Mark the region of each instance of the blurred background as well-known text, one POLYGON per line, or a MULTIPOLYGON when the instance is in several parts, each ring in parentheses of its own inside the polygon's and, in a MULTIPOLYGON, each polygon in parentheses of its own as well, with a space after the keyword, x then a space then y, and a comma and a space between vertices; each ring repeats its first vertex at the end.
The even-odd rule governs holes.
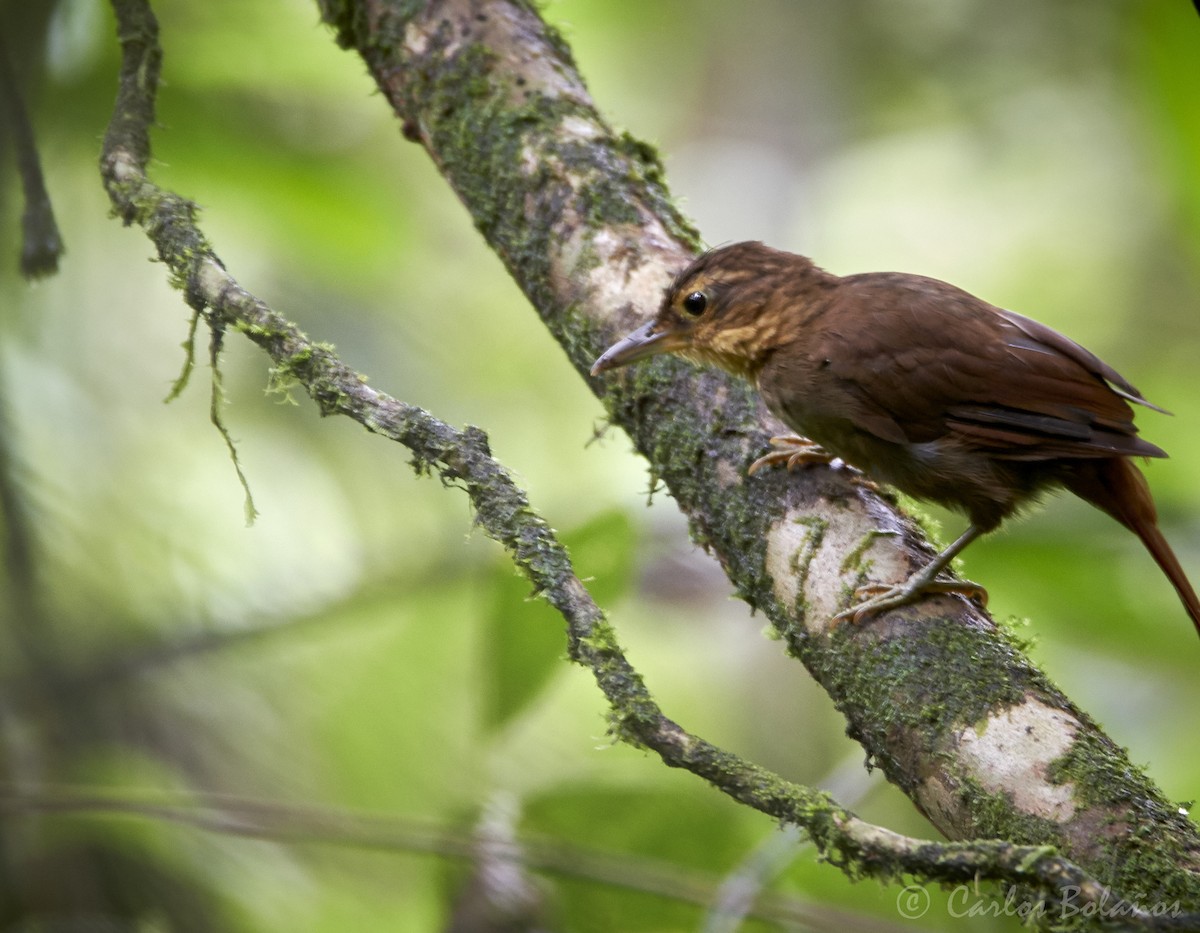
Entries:
MULTIPOLYGON (((189 313, 142 233, 111 220, 95 163, 113 99, 118 54, 110 8, 99 0, 4 1, 0 32, 27 102, 66 249, 59 274, 28 285, 17 272, 21 204, 7 125, 0 139, 0 472, 5 580, 0 605, 0 929, 285 930, 533 929, 484 925, 480 911, 501 901, 550 930, 722 930, 736 927, 736 882, 744 873, 813 929, 1018 929, 1016 918, 960 917, 975 899, 938 892, 915 927, 897 912, 897 888, 851 883, 765 819, 606 735, 605 704, 586 671, 565 664, 562 625, 473 524, 465 495, 411 472, 405 452, 341 418, 322 419, 307 398, 270 392, 266 357, 232 334, 226 344, 224 411, 261 515, 249 529, 225 444, 209 422, 209 369, 200 364, 180 399, 162 404, 183 364, 189 313), (527 875, 485 857, 512 838, 527 846, 527 875)), ((1173 455, 1146 467, 1168 538, 1200 584, 1200 56, 1200 18, 1185 0, 1117 4, 906 0, 549 0, 543 14, 563 31, 603 114, 662 151, 673 192, 712 246, 749 237, 809 255, 836 273, 894 269, 938 276, 1065 332, 1108 360, 1175 418, 1140 412, 1143 434, 1173 455)), ((202 205, 202 225, 235 277, 388 392, 457 425, 476 424, 567 544, 665 711, 697 734, 797 781, 825 786, 865 817, 904 833, 937 838, 910 802, 863 763, 829 700, 748 612, 662 492, 647 507, 648 471, 616 430, 595 441, 604 413, 503 271, 421 149, 407 142, 356 57, 337 48, 313 4, 288 0, 157 0, 165 58, 153 177, 202 205)), ((1200 786, 1192 712, 1200 706, 1200 645, 1172 590, 1133 536, 1079 502, 1061 499, 968 550, 965 571, 989 587, 993 612, 1019 624, 1048 673, 1184 806, 1200 786)))

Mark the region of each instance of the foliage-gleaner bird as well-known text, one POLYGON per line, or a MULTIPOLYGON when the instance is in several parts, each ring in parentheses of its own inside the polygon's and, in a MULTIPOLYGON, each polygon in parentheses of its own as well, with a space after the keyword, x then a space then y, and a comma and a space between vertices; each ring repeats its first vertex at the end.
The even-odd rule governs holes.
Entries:
POLYGON ((594 375, 654 354, 671 353, 719 366, 754 383, 771 411, 798 435, 773 439, 777 449, 752 464, 830 462, 835 457, 908 495, 966 513, 970 527, 902 585, 870 585, 857 591, 858 603, 839 616, 856 619, 906 604, 929 592, 957 592, 986 599, 982 586, 937 577, 968 544, 1046 491, 1062 486, 1113 517, 1138 536, 1173 585, 1200 633, 1200 601, 1159 528, 1147 482, 1130 458, 1167 456, 1160 448, 1138 437, 1130 402, 1162 412, 1116 371, 1086 349, 1041 323, 989 304, 946 282, 911 274, 869 273, 840 277, 820 269, 810 259, 747 241, 707 252, 681 271, 668 288, 656 317, 609 348, 592 366, 594 375))

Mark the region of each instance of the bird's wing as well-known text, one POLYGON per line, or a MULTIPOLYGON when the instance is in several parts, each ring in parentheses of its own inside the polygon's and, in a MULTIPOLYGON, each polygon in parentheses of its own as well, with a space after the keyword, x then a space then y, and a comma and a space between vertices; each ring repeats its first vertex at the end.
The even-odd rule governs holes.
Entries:
POLYGON ((830 375, 855 396, 860 407, 853 417, 863 428, 889 441, 920 443, 953 436, 999 459, 1024 460, 1123 455, 1166 456, 1159 448, 1137 437, 1129 401, 1152 407, 1131 384, 1096 356, 1045 325, 994 307, 944 282, 913 276, 874 274, 846 278, 823 316, 821 345, 830 375))

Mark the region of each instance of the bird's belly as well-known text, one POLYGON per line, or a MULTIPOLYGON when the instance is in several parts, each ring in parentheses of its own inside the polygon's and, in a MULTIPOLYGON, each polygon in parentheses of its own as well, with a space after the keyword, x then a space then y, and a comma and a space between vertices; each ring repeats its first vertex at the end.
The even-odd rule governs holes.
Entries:
POLYGON ((921 443, 897 443, 880 438, 844 419, 813 416, 802 419, 784 418, 791 427, 876 481, 895 488, 917 499, 932 502, 968 515, 972 521, 986 527, 994 526, 1036 495, 1042 485, 1031 471, 1022 468, 1028 465, 1006 464, 951 439, 943 438, 921 443))
POLYGON ((821 368, 806 367, 804 372, 769 369, 759 375, 758 386, 769 408, 792 429, 815 442, 876 481, 894 487, 908 495, 967 514, 974 523, 991 528, 1053 481, 1034 465, 1001 461, 947 433, 918 442, 884 438, 857 422, 854 394, 822 378, 821 368), (801 375, 803 391, 793 391, 787 380, 801 375))

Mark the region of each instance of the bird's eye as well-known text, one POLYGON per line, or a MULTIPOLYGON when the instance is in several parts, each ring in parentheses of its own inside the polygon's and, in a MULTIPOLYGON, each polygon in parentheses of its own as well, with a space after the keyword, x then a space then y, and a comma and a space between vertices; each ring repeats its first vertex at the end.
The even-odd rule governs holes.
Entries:
POLYGON ((684 297, 681 303, 683 310, 691 316, 699 316, 706 310, 708 303, 708 298, 702 291, 695 291, 684 297))

